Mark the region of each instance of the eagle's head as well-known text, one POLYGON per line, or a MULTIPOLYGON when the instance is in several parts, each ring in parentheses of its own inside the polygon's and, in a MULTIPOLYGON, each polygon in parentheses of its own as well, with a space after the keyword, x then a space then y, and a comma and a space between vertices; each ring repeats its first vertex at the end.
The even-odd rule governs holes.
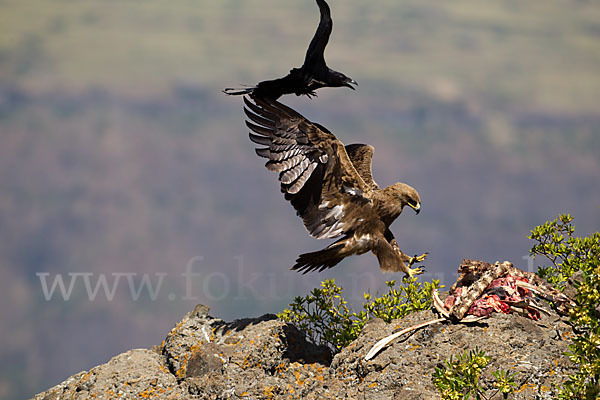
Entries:
POLYGON ((394 185, 394 191, 397 199, 400 203, 401 208, 407 205, 413 209, 417 214, 420 212, 421 202, 418 192, 415 189, 408 185, 403 183, 397 183, 394 185))

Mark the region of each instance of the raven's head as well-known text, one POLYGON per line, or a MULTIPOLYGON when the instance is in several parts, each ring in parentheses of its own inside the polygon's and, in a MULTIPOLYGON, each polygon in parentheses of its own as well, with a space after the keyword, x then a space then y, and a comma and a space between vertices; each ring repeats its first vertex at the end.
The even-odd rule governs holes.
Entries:
POLYGON ((335 71, 331 71, 328 86, 335 87, 347 87, 355 91, 355 88, 351 85, 359 85, 356 81, 340 72, 335 71))

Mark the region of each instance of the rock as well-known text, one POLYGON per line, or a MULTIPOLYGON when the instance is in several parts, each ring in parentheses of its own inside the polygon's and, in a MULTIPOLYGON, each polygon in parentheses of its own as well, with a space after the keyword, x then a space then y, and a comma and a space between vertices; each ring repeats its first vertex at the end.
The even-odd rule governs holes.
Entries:
POLYGON ((429 310, 409 315, 403 319, 387 324, 380 320, 373 320, 365 328, 359 338, 335 357, 331 366, 337 375, 360 383, 365 391, 382 391, 401 398, 428 399, 439 399, 439 395, 432 383, 432 375, 436 366, 440 366, 452 355, 456 356, 467 350, 478 348, 492 358, 479 381, 492 390, 494 379, 490 372, 501 368, 518 374, 516 378, 519 387, 514 399, 552 398, 554 384, 559 386, 574 369, 572 364, 564 355, 569 343, 568 338, 573 330, 557 316, 543 318, 538 322, 513 314, 495 314, 489 319, 471 325, 444 323, 434 324, 416 332, 404 340, 399 338, 370 361, 365 362, 363 357, 378 340, 393 333, 395 328, 401 329, 438 317, 429 310))
POLYGON ((569 278, 568 278, 563 292, 568 298, 575 299, 577 295, 577 286, 583 283, 584 278, 583 277, 583 271, 577 271, 569 278))
POLYGON ((564 355, 572 333, 571 328, 557 316, 545 316, 539 321, 532 321, 521 316, 497 314, 481 323, 471 325, 444 323, 434 324, 393 342, 369 362, 363 357, 378 340, 390 334, 397 328, 403 328, 438 317, 430 311, 415 313, 389 324, 379 319, 372 320, 365 327, 359 338, 332 358, 330 350, 307 342, 304 335, 294 325, 284 322, 269 314, 259 317, 226 322, 208 315, 208 307, 198 306, 174 327, 157 350, 132 350, 115 357, 105 364, 77 374, 45 392, 34 396, 36 400, 48 399, 129 398, 186 399, 192 397, 203 399, 355 398, 384 399, 440 399, 432 381, 433 370, 451 356, 478 347, 492 358, 479 381, 493 393, 493 378, 490 372, 500 368, 519 373, 515 379, 519 384, 515 399, 552 398, 554 392, 575 368, 564 355))
POLYGON ((135 349, 116 356, 107 363, 96 367, 87 372, 81 372, 69 378, 62 383, 34 397, 36 400, 85 399, 143 398, 180 399, 186 398, 187 393, 165 366, 163 358, 155 352, 144 349, 135 349))

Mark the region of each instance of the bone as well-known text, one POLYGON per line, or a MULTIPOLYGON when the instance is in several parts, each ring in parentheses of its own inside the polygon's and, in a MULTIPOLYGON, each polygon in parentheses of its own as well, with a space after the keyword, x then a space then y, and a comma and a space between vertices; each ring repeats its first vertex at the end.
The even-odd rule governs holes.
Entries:
POLYGON ((423 323, 412 326, 402 330, 384 338, 377 342, 365 356, 365 360, 370 360, 378 354, 381 349, 382 349, 395 339, 405 334, 435 323, 446 321, 446 317, 433 320, 427 321, 423 323))
POLYGON ((483 274, 481 278, 470 286, 465 295, 457 299, 457 303, 453 307, 451 313, 451 317, 458 321, 462 320, 464 316, 472 304, 485 290, 493 280, 506 274, 508 268, 512 267, 512 263, 506 261, 502 263, 496 262, 493 268, 483 274))

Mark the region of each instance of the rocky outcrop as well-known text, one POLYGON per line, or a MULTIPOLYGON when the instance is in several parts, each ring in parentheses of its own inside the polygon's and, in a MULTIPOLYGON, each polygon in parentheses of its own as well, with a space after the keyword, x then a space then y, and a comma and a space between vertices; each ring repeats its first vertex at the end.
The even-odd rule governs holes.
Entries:
POLYGON ((45 392, 35 396, 35 400, 141 398, 168 399, 264 399, 297 398, 317 399, 330 398, 371 399, 440 399, 431 381, 434 368, 450 357, 476 347, 485 351, 492 359, 480 380, 492 395, 494 391, 491 371, 501 368, 518 373, 516 399, 550 398, 574 367, 565 356, 572 330, 558 315, 544 316, 539 322, 511 314, 495 314, 490 318, 475 324, 436 323, 395 341, 370 361, 365 361, 364 356, 375 343, 398 328, 403 328, 438 317, 430 311, 415 313, 389 324, 376 318, 367 324, 357 340, 333 357, 329 349, 309 343, 297 328, 270 315, 227 322, 209 316, 207 307, 198 306, 174 327, 160 346, 152 349, 136 349, 116 356, 107 363, 77 374, 45 392))

